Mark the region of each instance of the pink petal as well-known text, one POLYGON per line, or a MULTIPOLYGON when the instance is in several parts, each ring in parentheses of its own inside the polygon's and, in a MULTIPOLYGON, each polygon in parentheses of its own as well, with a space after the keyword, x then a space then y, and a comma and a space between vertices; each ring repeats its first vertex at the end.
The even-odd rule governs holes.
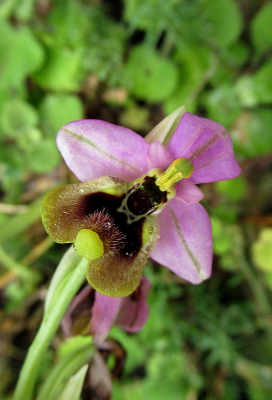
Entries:
POLYGON ((62 127, 57 136, 57 144, 68 166, 81 181, 86 181, 103 176, 112 176, 121 178, 127 181, 135 179, 143 174, 147 169, 147 153, 149 146, 147 142, 139 135, 128 129, 102 121, 96 120, 81 120, 71 122, 62 127))
POLYGON ((150 146, 147 153, 148 161, 148 169, 152 169, 156 168, 163 169, 167 169, 169 166, 173 161, 172 157, 170 156, 164 147, 159 141, 154 141, 150 146))
POLYGON ((128 332, 132 333, 138 331, 143 328, 148 318, 149 308, 146 299, 151 286, 150 282, 142 275, 140 284, 138 288, 135 292, 128 296, 122 299, 122 304, 119 313, 115 322, 115 324, 119 326, 128 332))
POLYGON ((96 345, 104 341, 108 334, 116 318, 122 303, 122 298, 118 297, 112 297, 106 296, 96 292, 95 295, 95 301, 92 310, 92 315, 91 319, 90 332, 93 336, 93 340, 96 345))
POLYGON ((203 199, 204 195, 201 190, 190 181, 190 179, 182 179, 181 181, 177 183, 176 197, 185 203, 189 204, 198 202, 203 199))
POLYGON ((179 276, 195 284, 199 283, 210 276, 212 264, 212 247, 211 226, 207 211, 199 204, 185 204, 180 200, 174 197, 158 216, 158 220, 160 225, 160 232, 161 238, 157 243, 150 256, 156 261, 167 267, 179 276))
POLYGON ((234 157, 232 142, 229 134, 223 126, 217 123, 207 119, 197 117, 187 112, 181 118, 180 122, 176 131, 169 143, 167 149, 173 158, 185 157, 189 158, 192 162, 194 166, 194 171, 190 179, 194 183, 204 183, 234 178, 240 174, 241 170, 234 157))

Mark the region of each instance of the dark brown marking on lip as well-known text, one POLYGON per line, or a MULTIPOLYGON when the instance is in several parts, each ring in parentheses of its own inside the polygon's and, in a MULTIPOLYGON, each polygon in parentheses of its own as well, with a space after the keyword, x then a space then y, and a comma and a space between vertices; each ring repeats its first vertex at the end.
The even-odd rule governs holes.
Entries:
POLYGON ((127 216, 121 212, 116 211, 120 207, 125 194, 121 196, 113 195, 102 192, 98 192, 83 196, 80 198, 78 206, 79 218, 83 218, 95 212, 105 210, 112 219, 113 222, 120 231, 124 237, 124 247, 118 252, 121 257, 132 259, 136 257, 142 246, 142 233, 145 217, 142 218, 128 225, 127 222, 127 216))

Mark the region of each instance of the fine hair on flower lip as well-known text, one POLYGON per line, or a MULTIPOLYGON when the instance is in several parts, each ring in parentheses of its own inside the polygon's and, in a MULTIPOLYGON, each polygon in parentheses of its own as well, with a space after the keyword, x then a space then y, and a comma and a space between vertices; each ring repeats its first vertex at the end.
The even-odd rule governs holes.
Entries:
POLYGON ((115 224, 112 218, 105 208, 100 211, 96 211, 93 213, 88 215, 84 218, 86 223, 86 228, 92 229, 94 231, 99 235, 104 244, 105 248, 105 252, 109 252, 112 255, 119 251, 124 247, 126 238, 124 234, 115 224))

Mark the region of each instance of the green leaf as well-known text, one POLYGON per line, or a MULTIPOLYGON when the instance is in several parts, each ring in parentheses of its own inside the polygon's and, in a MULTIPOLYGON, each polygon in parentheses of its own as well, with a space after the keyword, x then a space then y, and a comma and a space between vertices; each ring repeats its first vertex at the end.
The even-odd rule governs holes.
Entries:
POLYGON ((46 56, 46 61, 43 66, 34 76, 34 80, 43 88, 58 91, 78 91, 80 87, 80 83, 83 78, 81 64, 81 57, 82 53, 81 49, 73 50, 63 47, 47 47, 46 56))
POLYGON ((91 337, 85 337, 84 343, 80 343, 76 348, 66 354, 62 357, 60 359, 50 373, 41 389, 37 398, 37 400, 56 400, 70 379, 86 362, 90 361, 94 353, 94 347, 91 343, 91 337))
MULTIPOLYGON (((180 21, 179 15, 177 15, 177 8, 179 8, 180 4, 174 0, 163 1, 161 0, 128 0, 124 2, 124 19, 130 24, 130 28, 143 30, 146 31, 146 39, 148 43, 154 45, 164 30, 171 32, 171 30, 176 31, 176 21, 180 21)), ((184 25, 180 22, 180 26, 184 25)))
POLYGON ((217 1, 211 0, 203 1, 202 9, 203 17, 205 18, 206 28, 203 32, 205 34, 206 40, 215 44, 218 48, 223 48, 233 43, 237 39, 241 32, 243 26, 242 19, 242 14, 240 10, 239 6, 236 1, 232 0, 223 0, 217 1))
POLYGON ((28 160, 28 164, 32 171, 39 173, 46 173, 50 172, 55 169, 60 161, 60 154, 56 147, 55 141, 50 139, 45 139, 33 144, 29 149, 27 156, 28 160))
POLYGON ((82 347, 83 346, 91 345, 92 341, 92 337, 90 336, 84 336, 78 335, 73 337, 69 337, 68 339, 61 343, 57 351, 59 359, 65 358, 66 357, 71 353, 75 352, 77 349, 82 347))
POLYGON ((252 21, 251 26, 251 36, 252 40, 256 53, 258 57, 262 55, 272 47, 272 31, 271 27, 272 13, 272 2, 267 2, 260 10, 257 14, 252 21))
POLYGON ((234 87, 240 102, 242 106, 247 107, 255 107, 258 103, 258 101, 255 89, 254 79, 253 75, 249 74, 243 74, 236 82, 234 87))
POLYGON ((80 398, 80 396, 82 389, 84 381, 85 376, 88 368, 88 364, 85 364, 80 368, 78 372, 71 377, 67 383, 58 399, 59 400, 76 400, 80 398))
POLYGON ((242 199, 246 193, 247 185, 246 181, 243 176, 240 176, 234 179, 224 181, 220 181, 215 183, 216 189, 219 193, 227 196, 230 200, 234 201, 238 201, 242 199))
POLYGON ((144 45, 138 45, 131 50, 127 64, 127 69, 131 76, 132 86, 131 91, 136 97, 153 102, 158 102, 167 98, 174 90, 177 84, 178 73, 176 65, 168 59, 162 58, 158 52, 144 45))
POLYGON ((5 135, 12 138, 18 138, 26 133, 31 128, 38 124, 39 118, 35 108, 28 103, 20 99, 12 99, 4 104, 0 113, 0 132, 5 135))
POLYGON ((217 254, 221 255, 227 252, 231 249, 232 245, 232 241, 230 236, 228 232, 226 230, 226 224, 222 222, 219 218, 215 217, 211 217, 212 229, 213 240, 214 248, 214 252, 217 254))
POLYGON ((259 104, 272 104, 272 57, 267 62, 260 67, 254 74, 245 74, 240 77, 236 83, 235 88, 237 94, 239 98, 242 105, 248 107, 253 107, 259 104))
POLYGON ((149 112, 147 108, 137 106, 136 104, 132 104, 132 105, 125 109, 120 118, 120 121, 121 125, 129 128, 133 130, 138 131, 145 128, 149 117, 149 112))
POLYGON ((272 229, 270 228, 263 228, 259 234, 259 238, 253 243, 252 248, 252 253, 253 259, 257 266, 262 270, 271 274, 272 274, 272 267, 271 269, 272 261, 272 229))
POLYGON ((221 56, 221 57, 227 65, 229 65, 233 67, 242 67, 248 60, 250 55, 249 48, 246 44, 240 41, 239 42, 235 42, 226 48, 222 49, 221 56))
POLYGON ((89 12, 87 4, 82 5, 82 2, 68 0, 64 2, 59 1, 55 2, 50 12, 47 16, 46 21, 51 31, 53 40, 57 43, 61 43, 75 49, 82 46, 84 43, 88 34, 92 31, 92 14, 89 12))
POLYGON ((34 16, 35 12, 35 4, 36 0, 20 0, 19 4, 16 7, 14 11, 14 13, 17 19, 21 21, 28 21, 34 16))
POLYGON ((174 92, 164 103, 164 110, 166 114, 170 114, 182 104, 186 105, 186 110, 193 111, 191 107, 196 97, 211 73, 213 68, 212 66, 214 61, 211 51, 208 47, 191 45, 185 45, 183 44, 175 54, 175 58, 178 64, 179 70, 179 81, 174 92))
POLYGON ((0 18, 8 18, 13 10, 13 9, 18 1, 20 0, 2 0, 1 4, 0 5, 0 18))
POLYGON ((272 58, 270 58, 256 73, 253 79, 253 83, 257 100, 259 104, 271 104, 272 102, 272 58))
POLYGON ((1 4, 0 5, 0 18, 8 18, 10 15, 14 7, 18 1, 19 0, 2 0, 1 4))
MULTIPOLYGON (((14 399, 22 399, 29 400, 33 399, 33 392, 39 369, 40 363, 59 325, 68 306, 83 283, 85 279, 87 260, 82 259, 74 268, 70 273, 66 282, 65 290, 61 290, 63 287, 57 289, 50 303, 52 305, 46 310, 38 332, 28 352, 18 380, 14 395, 14 399)), ((57 364, 46 381, 39 395, 39 400, 50 399, 55 399, 71 376, 82 366, 93 353, 93 349, 89 344, 81 349, 77 349, 76 353, 69 354, 66 359, 61 359, 59 364, 57 364)))
POLYGON ((209 92, 203 96, 204 104, 207 108, 208 112, 208 117, 213 120, 218 121, 223 125, 229 128, 233 122, 240 114, 241 110, 241 106, 238 100, 238 96, 232 87, 226 84, 226 85, 217 86, 215 89, 209 92))
POLYGON ((41 123, 44 131, 46 135, 50 137, 55 138, 56 134, 61 127, 67 123, 74 120, 78 120, 82 119, 84 114, 83 109, 83 105, 79 97, 73 95, 59 94, 47 94, 44 98, 40 106, 41 123))
POLYGON ((262 154, 266 154, 272 151, 272 137, 271 133, 272 119, 272 110, 268 109, 260 109, 255 112, 250 114, 249 118, 246 122, 244 128, 245 132, 248 136, 248 141, 245 149, 250 156, 257 156, 262 154))
POLYGON ((5 21, 1 21, 0 28, 0 37, 5 38, 5 40, 0 41, 0 68, 1 72, 0 77, 0 87, 9 89, 10 88, 16 88, 22 86, 26 77, 28 76, 40 67, 44 58, 44 53, 41 46, 29 28, 25 26, 14 28, 5 21))

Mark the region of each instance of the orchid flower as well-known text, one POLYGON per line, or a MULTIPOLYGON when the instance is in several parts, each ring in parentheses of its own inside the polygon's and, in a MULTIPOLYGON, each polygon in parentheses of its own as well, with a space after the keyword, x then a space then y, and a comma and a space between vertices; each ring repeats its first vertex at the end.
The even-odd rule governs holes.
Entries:
POLYGON ((210 120, 197 117, 187 112, 181 116, 164 120, 144 138, 129 129, 98 120, 81 120, 68 123, 58 132, 57 144, 68 166, 82 183, 61 186, 51 190, 44 199, 42 210, 43 221, 45 228, 55 241, 61 243, 73 243, 77 252, 90 261, 87 271, 87 278, 91 286, 103 295, 119 297, 131 294, 139 285, 143 268, 149 255, 154 260, 168 268, 181 277, 195 284, 199 283, 210 276, 212 264, 212 249, 211 226, 207 212, 199 202, 203 197, 203 193, 195 184, 205 183, 234 178, 240 174, 240 168, 234 157, 231 137, 223 126, 210 120))

